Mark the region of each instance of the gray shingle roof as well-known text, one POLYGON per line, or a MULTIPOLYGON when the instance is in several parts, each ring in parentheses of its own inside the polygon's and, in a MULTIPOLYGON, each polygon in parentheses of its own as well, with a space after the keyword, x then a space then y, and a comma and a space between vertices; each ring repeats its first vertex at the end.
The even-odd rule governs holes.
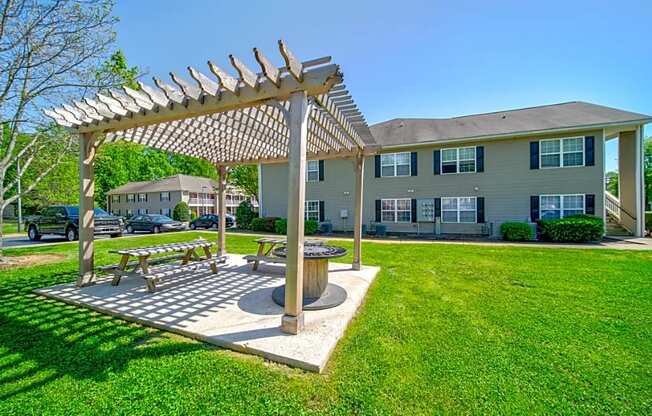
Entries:
POLYGON ((458 140, 516 135, 553 130, 573 129, 585 127, 590 128, 601 128, 612 124, 631 123, 645 123, 652 122, 652 116, 630 112, 584 102, 576 101, 535 107, 442 119, 395 119, 373 125, 369 127, 377 142, 382 146, 405 145, 442 142, 458 140))
POLYGON ((217 181, 208 178, 191 176, 189 175, 178 174, 173 176, 168 177, 157 180, 137 182, 131 182, 111 190, 106 194, 119 194, 145 192, 185 191, 199 193, 204 192, 211 193, 218 185, 217 181))

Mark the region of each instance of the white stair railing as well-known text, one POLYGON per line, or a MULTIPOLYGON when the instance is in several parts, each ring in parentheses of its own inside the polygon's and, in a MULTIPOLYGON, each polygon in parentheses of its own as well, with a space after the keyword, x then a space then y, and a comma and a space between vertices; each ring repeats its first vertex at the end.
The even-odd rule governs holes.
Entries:
POLYGON ((621 213, 620 202, 619 198, 607 191, 605 191, 605 207, 608 213, 614 216, 620 223, 621 217, 621 213))

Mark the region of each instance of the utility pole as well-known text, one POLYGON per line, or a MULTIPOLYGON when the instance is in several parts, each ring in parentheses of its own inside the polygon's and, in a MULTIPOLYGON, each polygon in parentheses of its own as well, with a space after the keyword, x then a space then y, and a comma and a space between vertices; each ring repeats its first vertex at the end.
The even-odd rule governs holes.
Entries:
POLYGON ((21 186, 21 177, 20 162, 21 161, 17 160, 17 167, 16 165, 18 179, 17 184, 17 191, 18 195, 17 202, 17 232, 21 232, 22 222, 22 205, 21 186))

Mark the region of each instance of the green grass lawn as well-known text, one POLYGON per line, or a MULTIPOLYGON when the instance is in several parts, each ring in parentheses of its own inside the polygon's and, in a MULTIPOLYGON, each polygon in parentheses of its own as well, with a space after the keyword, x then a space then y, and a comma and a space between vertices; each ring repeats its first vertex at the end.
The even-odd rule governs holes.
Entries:
MULTIPOLYGON (((652 253, 643 252, 452 245, 364 243, 364 261, 382 268, 360 311, 336 349, 323 376, 266 362, 261 358, 239 354, 38 297, 32 289, 75 280, 77 245, 46 246, 38 252, 67 254, 67 260, 48 266, 0 271, 0 414, 320 414, 412 414, 465 413, 650 414, 652 410, 652 253)), ((215 234, 187 233, 96 242, 98 264, 117 260, 106 252, 111 248, 190 239, 200 234, 215 239, 215 234)), ((229 252, 250 253, 255 249, 252 236, 228 236, 229 252)), ((11 255, 37 252, 32 248, 8 250, 11 255)))
POLYGON ((13 222, 5 222, 2 227, 3 233, 4 234, 18 233, 17 232, 17 223, 13 222))

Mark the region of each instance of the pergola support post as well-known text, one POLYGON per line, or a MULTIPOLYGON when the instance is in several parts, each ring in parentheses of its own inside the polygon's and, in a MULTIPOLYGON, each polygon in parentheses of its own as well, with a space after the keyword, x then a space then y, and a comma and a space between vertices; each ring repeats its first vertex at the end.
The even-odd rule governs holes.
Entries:
POLYGON ((307 124, 309 111, 306 91, 299 91, 291 94, 289 99, 290 107, 286 119, 289 131, 288 160, 287 248, 287 257, 285 283, 285 301, 284 314, 282 318, 281 329, 285 333, 298 334, 304 327, 303 303, 303 257, 304 243, 305 177, 307 137, 308 133, 307 124))
POLYGON ((83 133, 79 139, 80 156, 79 161, 80 188, 79 203, 79 221, 78 226, 79 248, 79 275, 76 283, 78 287, 87 286, 93 284, 95 279, 94 266, 94 165, 97 149, 97 144, 95 140, 95 136, 91 133, 83 133))
POLYGON ((226 167, 221 164, 218 168, 219 175, 218 190, 218 208, 219 212, 218 215, 219 219, 218 230, 218 247, 217 256, 224 256, 226 252, 226 193, 227 171, 226 167))
POLYGON ((364 156, 360 154, 354 159, 355 188, 354 223, 354 247, 352 268, 355 270, 361 270, 361 242, 362 226, 363 204, 364 156))

